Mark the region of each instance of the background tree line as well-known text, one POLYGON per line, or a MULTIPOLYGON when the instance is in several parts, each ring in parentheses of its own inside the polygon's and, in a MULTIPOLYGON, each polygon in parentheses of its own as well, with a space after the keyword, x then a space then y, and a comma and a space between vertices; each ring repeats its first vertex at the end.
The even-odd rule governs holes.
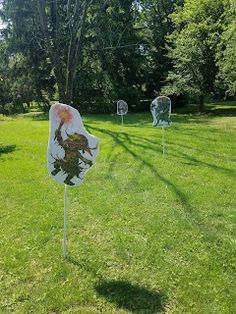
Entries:
POLYGON ((183 105, 189 101, 198 101, 200 110, 204 110, 204 100, 206 96, 220 98, 234 96, 236 92, 236 4, 234 0, 104 0, 2 0, 0 15, 6 26, 1 30, 0 51, 0 111, 4 113, 21 111, 25 103, 38 102, 46 105, 53 100, 58 100, 88 112, 114 112, 115 104, 118 99, 125 99, 134 111, 149 109, 149 100, 155 96, 153 91, 170 96, 174 101, 174 106, 183 105))

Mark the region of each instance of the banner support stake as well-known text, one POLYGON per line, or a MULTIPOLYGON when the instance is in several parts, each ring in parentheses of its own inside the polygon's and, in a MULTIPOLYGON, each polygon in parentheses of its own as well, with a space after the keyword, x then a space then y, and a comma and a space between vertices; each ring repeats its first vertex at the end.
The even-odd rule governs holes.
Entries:
POLYGON ((162 142, 163 154, 163 158, 165 154, 164 141, 164 128, 162 125, 162 142))
POLYGON ((63 255, 65 259, 66 257, 66 241, 67 225, 67 186, 65 183, 64 188, 64 231, 63 248, 63 255))

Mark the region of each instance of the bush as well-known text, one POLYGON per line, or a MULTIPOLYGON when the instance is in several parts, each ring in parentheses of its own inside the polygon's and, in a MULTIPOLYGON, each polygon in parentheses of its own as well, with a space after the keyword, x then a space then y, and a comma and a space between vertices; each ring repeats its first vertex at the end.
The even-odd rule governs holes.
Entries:
POLYGON ((25 106, 22 104, 17 104, 9 103, 5 103, 7 104, 0 105, 0 112, 1 114, 10 115, 15 114, 22 113, 27 111, 25 106))

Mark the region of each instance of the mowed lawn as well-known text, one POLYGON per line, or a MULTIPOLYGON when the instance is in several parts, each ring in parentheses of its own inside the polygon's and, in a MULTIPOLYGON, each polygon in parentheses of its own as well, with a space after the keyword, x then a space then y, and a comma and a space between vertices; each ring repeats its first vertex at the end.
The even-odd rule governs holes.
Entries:
POLYGON ((65 261, 62 255, 63 221, 63 195, 64 187, 48 176, 47 169, 47 144, 50 122, 42 115, 28 115, 10 118, 0 116, 0 264, 0 313, 118 313, 135 313, 146 314, 163 313, 236 314, 236 118, 234 108, 212 106, 210 114, 173 114, 171 127, 165 130, 166 154, 163 158, 161 143, 161 130, 153 128, 150 114, 128 114, 124 119, 124 127, 117 115, 88 115, 83 117, 86 129, 100 139, 100 150, 96 163, 87 174, 83 184, 78 187, 68 187, 68 257, 65 261))

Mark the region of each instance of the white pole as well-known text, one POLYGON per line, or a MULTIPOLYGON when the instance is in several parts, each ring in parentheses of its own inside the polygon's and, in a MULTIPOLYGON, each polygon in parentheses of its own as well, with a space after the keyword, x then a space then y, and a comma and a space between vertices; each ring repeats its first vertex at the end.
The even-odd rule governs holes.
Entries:
POLYGON ((165 153, 164 144, 164 128, 162 125, 162 143, 163 153, 163 157, 165 153))
POLYGON ((123 125, 123 115, 121 115, 122 123, 122 127, 123 125))
POLYGON ((66 230, 67 225, 66 227, 67 217, 67 186, 65 183, 64 190, 64 231, 63 248, 63 255, 65 259, 66 257, 66 234, 67 228, 66 230))

